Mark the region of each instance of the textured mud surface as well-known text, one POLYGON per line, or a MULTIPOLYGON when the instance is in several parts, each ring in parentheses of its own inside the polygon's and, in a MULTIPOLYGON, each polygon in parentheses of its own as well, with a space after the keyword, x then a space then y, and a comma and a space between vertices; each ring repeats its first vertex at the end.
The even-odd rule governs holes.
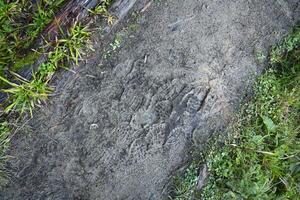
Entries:
MULTIPOLYGON (((33 199, 54 199, 59 200, 72 199, 91 200, 98 199, 105 200, 126 199, 131 200, 164 199, 168 190, 168 183, 173 173, 186 163, 189 156, 189 151, 192 146, 201 149, 211 134, 225 127, 242 99, 247 93, 255 76, 261 72, 263 68, 256 60, 256 52, 265 52, 270 45, 275 43, 286 34, 299 18, 299 0, 244 1, 222 0, 163 0, 157 3, 153 2, 135 21, 131 14, 115 31, 124 38, 121 47, 106 60, 102 59, 110 47, 101 42, 98 34, 93 35, 95 46, 98 50, 76 69, 76 74, 66 73, 56 81, 57 95, 50 100, 48 105, 37 111, 35 115, 13 140, 13 146, 10 153, 14 157, 8 164, 11 174, 11 183, 0 191, 0 199, 33 199), (138 27, 134 33, 129 31, 130 27, 138 27)), ((137 1, 133 9, 140 10, 146 5, 146 1, 137 1)))

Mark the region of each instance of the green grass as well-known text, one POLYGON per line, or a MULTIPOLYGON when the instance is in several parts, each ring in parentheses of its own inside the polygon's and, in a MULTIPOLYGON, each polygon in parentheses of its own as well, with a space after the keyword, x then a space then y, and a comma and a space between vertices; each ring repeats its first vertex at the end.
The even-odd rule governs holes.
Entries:
MULTIPOLYGON (((28 1, 23 0, 13 1, 9 3, 3 0, 0 0, 0 75, 4 76, 3 70, 14 68, 13 66, 16 62, 18 69, 22 67, 22 62, 26 58, 26 54, 28 50, 31 46, 34 41, 42 30, 54 17, 54 13, 59 7, 63 2, 63 0, 42 0, 37 4, 33 5, 28 1)), ((27 64, 31 64, 33 62, 30 58, 28 61, 25 61, 24 66, 27 64)))
POLYGON ((109 14, 108 9, 111 4, 112 4, 113 0, 104 0, 102 3, 97 6, 92 10, 89 11, 93 14, 99 15, 97 14, 99 14, 103 16, 107 16, 105 17, 109 16, 109 14))
POLYGON ((294 200, 299 199, 300 193, 300 28, 297 28, 290 36, 283 40, 281 44, 272 49, 269 58, 270 68, 258 79, 254 88, 255 93, 251 101, 244 106, 237 118, 239 119, 228 131, 228 133, 215 140, 213 147, 209 149, 206 155, 206 160, 210 174, 207 184, 202 191, 194 191, 197 173, 194 177, 184 176, 181 182, 175 182, 175 188, 180 188, 175 191, 174 199, 188 199, 221 200, 238 200, 242 199, 257 200, 294 200), (184 196, 181 192, 183 187, 192 189, 185 190, 185 194, 193 194, 184 196))
POLYGON ((111 25, 114 23, 115 19, 115 17, 108 12, 108 8, 111 6, 114 1, 115 0, 103 0, 102 3, 97 6, 92 10, 88 10, 91 11, 89 12, 95 15, 100 15, 105 18, 106 18, 108 24, 111 25))
POLYGON ((1 80, 10 85, 10 88, 1 90, 4 92, 10 94, 8 101, 10 102, 5 109, 5 112, 8 113, 12 111, 13 110, 18 112, 21 114, 25 113, 25 112, 29 111, 29 112, 32 117, 32 111, 35 106, 41 104, 41 102, 47 99, 48 95, 51 91, 51 89, 47 86, 47 82, 45 82, 41 79, 38 79, 34 76, 31 82, 23 78, 16 74, 14 74, 16 77, 20 84, 13 83, 6 79, 0 76, 0 80, 1 80))
POLYGON ((184 174, 179 174, 174 177, 173 182, 173 187, 170 192, 170 199, 183 200, 193 199, 193 196, 194 198, 196 192, 194 189, 196 185, 198 177, 197 174, 198 169, 199 165, 194 160, 184 172, 184 174))

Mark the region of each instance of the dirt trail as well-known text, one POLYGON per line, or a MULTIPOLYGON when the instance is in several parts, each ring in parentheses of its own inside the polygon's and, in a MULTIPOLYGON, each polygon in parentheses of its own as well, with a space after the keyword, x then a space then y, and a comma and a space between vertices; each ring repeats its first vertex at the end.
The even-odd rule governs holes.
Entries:
MULTIPOLYGON (((299 0, 272 0, 264 1, 258 0, 244 1, 222 0, 163 0, 153 2, 136 20, 132 14, 114 30, 123 40, 120 48, 106 61, 102 57, 107 57, 107 51, 112 47, 98 44, 101 39, 98 34, 94 34, 94 42, 98 50, 76 69, 76 74, 64 73, 55 84, 57 88, 57 95, 50 100, 48 105, 37 111, 34 117, 13 140, 13 147, 9 153, 15 157, 8 164, 11 174, 11 183, 0 191, 0 199, 32 200, 45 199, 65 200, 69 199, 92 200, 96 199, 111 200, 121 199, 136 200, 159 200, 167 197, 168 183, 173 173, 185 164, 189 157, 189 152, 192 146, 201 149, 210 135, 226 126, 242 99, 248 93, 253 80, 264 69, 256 60, 256 53, 266 53, 269 46, 280 40, 293 26, 300 15, 299 0)), ((132 9, 141 10, 148 1, 138 1, 132 9)))

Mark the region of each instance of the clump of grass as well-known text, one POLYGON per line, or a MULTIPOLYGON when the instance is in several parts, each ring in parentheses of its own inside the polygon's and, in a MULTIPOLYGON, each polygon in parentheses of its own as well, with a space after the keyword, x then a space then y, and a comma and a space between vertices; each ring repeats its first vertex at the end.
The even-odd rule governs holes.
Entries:
POLYGON ((103 1, 97 6, 92 10, 90 10, 91 13, 97 15, 101 15, 101 16, 106 18, 107 19, 107 23, 110 25, 112 25, 115 20, 115 17, 108 12, 108 9, 110 5, 115 1, 113 0, 105 0, 103 1))
POLYGON ((116 53, 121 46, 122 40, 123 40, 121 35, 117 34, 115 37, 115 40, 114 38, 113 43, 112 41, 109 45, 108 51, 107 49, 105 53, 103 56, 104 59, 110 58, 112 55, 116 53))
POLYGON ((22 114, 28 111, 32 117, 32 111, 35 106, 41 104, 41 102, 47 99, 48 95, 51 91, 51 89, 47 86, 47 82, 44 82, 40 79, 35 79, 37 78, 33 77, 32 81, 29 81, 16 74, 14 74, 16 77, 17 81, 19 81, 19 84, 14 83, 5 78, 0 76, 0 80, 4 81, 6 83, 11 87, 7 89, 2 89, 2 91, 9 94, 10 95, 9 97, 10 103, 5 109, 6 114, 12 110, 14 110, 22 114))
POLYGON ((243 107, 237 121, 228 131, 227 135, 222 134, 217 139, 213 139, 213 144, 211 148, 207 150, 206 159, 210 175, 206 185, 202 191, 195 191, 195 186, 197 174, 193 174, 187 179, 183 178, 175 183, 177 189, 174 199, 235 200, 245 199, 256 200, 268 200, 272 199, 293 200, 299 199, 300 193, 300 28, 296 28, 294 32, 284 39, 282 43, 271 50, 269 60, 271 67, 258 79, 254 88, 255 93, 253 99, 243 107), (186 194, 195 194, 182 197, 181 190, 186 194), (195 180, 190 182, 186 180, 195 180))
POLYGON ((93 14, 99 14, 103 16, 109 16, 108 9, 111 4, 112 4, 113 0, 105 0, 101 2, 102 3, 97 6, 92 10, 89 11, 93 14))
MULTIPOLYGON (((37 12, 33 14, 33 19, 32 23, 29 24, 27 30, 26 29, 26 34, 32 38, 35 38, 50 21, 51 21, 54 14, 52 10, 48 11, 41 9, 41 8, 38 4, 38 7, 37 12)), ((27 44, 29 44, 28 42, 27 44)))
POLYGON ((174 177, 173 184, 173 188, 170 193, 170 199, 182 200, 186 200, 193 199, 195 195, 195 190, 194 190, 197 183, 198 177, 198 164, 195 163, 197 162, 192 162, 185 171, 183 175, 178 175, 174 177))
POLYGON ((76 64, 77 66, 78 64, 78 60, 81 59, 81 49, 85 43, 86 45, 87 43, 87 38, 89 38, 90 34, 86 27, 84 27, 79 24, 76 24, 69 30, 68 35, 66 38, 58 40, 58 47, 61 47, 67 50, 65 51, 68 52, 67 56, 68 60, 74 61, 76 64))
MULTIPOLYGON (((53 73, 60 67, 65 69, 64 64, 67 61, 73 61, 77 66, 79 61, 82 57, 82 48, 85 47, 91 48, 89 45, 88 38, 90 37, 90 33, 87 28, 77 23, 75 23, 63 37, 55 41, 55 46, 52 46, 53 50, 48 53, 48 61, 41 64, 37 72, 36 73, 39 79, 48 80, 52 77, 53 73)), ((51 46, 53 44, 47 43, 51 46)))

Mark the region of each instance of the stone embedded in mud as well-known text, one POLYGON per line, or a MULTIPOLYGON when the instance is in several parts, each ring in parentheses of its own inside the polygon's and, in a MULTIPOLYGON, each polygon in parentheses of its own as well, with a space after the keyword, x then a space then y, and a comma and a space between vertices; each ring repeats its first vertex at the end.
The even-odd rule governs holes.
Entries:
MULTIPOLYGON (((223 130, 256 76, 264 69, 257 65, 254 51, 266 49, 288 32, 300 15, 299 3, 295 1, 287 1, 282 8, 282 1, 227 1, 165 0, 157 4, 153 3, 143 14, 144 20, 134 38, 124 38, 124 46, 106 63, 99 57, 104 54, 99 50, 86 64, 82 63, 76 74, 57 81, 59 94, 33 118, 29 125, 32 131, 31 137, 23 133, 13 140, 13 147, 10 152, 14 157, 9 164, 12 175, 12 182, 0 191, 0 199, 167 199, 168 184, 173 173, 188 160, 190 149, 194 145, 201 150, 213 132, 223 130), (99 68, 99 63, 104 63, 105 67, 99 68)), ((147 1, 136 1, 134 11, 141 10, 147 1)), ((125 29, 128 24, 124 22, 117 30, 125 29)), ((134 1, 123 1, 129 4, 134 1)))

